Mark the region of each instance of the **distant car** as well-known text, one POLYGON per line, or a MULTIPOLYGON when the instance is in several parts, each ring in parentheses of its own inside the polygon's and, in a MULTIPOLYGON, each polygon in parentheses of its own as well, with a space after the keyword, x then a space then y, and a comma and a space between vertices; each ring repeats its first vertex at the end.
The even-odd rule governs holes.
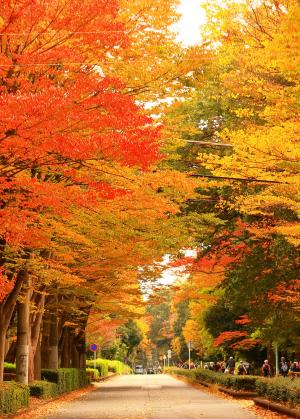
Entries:
POLYGON ((137 374, 144 374, 144 369, 142 365, 136 365, 134 369, 134 373, 137 374))
POLYGON ((147 370, 147 374, 155 374, 155 372, 153 368, 152 367, 148 367, 147 370))

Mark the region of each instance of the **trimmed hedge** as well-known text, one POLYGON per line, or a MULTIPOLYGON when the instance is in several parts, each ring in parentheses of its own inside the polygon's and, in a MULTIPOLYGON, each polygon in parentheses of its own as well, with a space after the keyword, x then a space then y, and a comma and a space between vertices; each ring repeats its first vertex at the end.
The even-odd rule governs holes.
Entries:
POLYGON ((251 376, 242 376, 236 375, 226 374, 215 372, 208 370, 199 368, 190 370, 175 368, 167 368, 166 371, 174 374, 186 376, 190 378, 195 381, 204 381, 211 384, 216 384, 237 390, 255 391, 256 387, 256 382, 259 377, 251 376))
POLYGON ((291 406, 296 407, 300 407, 300 380, 282 377, 264 378, 257 376, 242 376, 219 373, 204 369, 198 369, 188 370, 177 368, 166 368, 165 371, 174 374, 188 377, 193 381, 203 381, 211 384, 215 384, 238 391, 240 390, 247 391, 256 391, 259 396, 266 398, 275 402, 283 403, 287 403, 291 406))
POLYGON ((20 408, 27 407, 29 402, 29 388, 28 386, 13 382, 4 382, 0 384, 0 413, 5 414, 14 413, 20 409, 20 408))
POLYGON ((239 390, 254 391, 256 390, 256 382, 258 378, 257 376, 237 375, 227 374, 215 372, 209 370, 201 369, 197 369, 195 374, 197 380, 202 380, 207 381, 211 383, 215 383, 225 387, 231 388, 235 390, 239 390))
POLYGON ((60 368, 56 370, 49 370, 43 369, 41 375, 43 380, 50 381, 48 382, 56 383, 58 388, 58 394, 63 394, 61 393, 69 392, 82 387, 90 383, 85 369, 65 368, 60 368))
MULTIPOLYGON (((122 374, 128 374, 132 371, 131 370, 127 365, 120 361, 116 360, 110 360, 98 358, 97 360, 96 358, 96 370, 97 368, 101 377, 105 377, 109 374, 107 373, 110 372, 121 375, 122 374)), ((86 364, 88 368, 94 368, 94 360, 88 360, 87 359, 86 364)))
POLYGON ((87 368, 86 370, 87 374, 89 377, 91 381, 97 381, 99 379, 100 375, 99 370, 97 369, 91 368, 87 368))
POLYGON ((87 360, 86 362, 86 366, 89 368, 94 368, 94 364, 95 365, 97 370, 99 371, 100 377, 106 377, 108 374, 108 361, 103 359, 96 359, 96 363, 94 363, 94 360, 87 360))
POLYGON ((125 374, 129 374, 131 371, 130 367, 122 362, 117 360, 108 360, 108 369, 109 371, 120 375, 125 374))
POLYGON ((5 362, 4 363, 4 371, 7 372, 16 372, 16 365, 11 363, 5 362))
POLYGON ((256 390, 259 395, 275 402, 283 403, 287 403, 294 407, 300 407, 300 380, 296 379, 287 378, 281 377, 276 377, 274 378, 258 378, 256 385, 256 390))
POLYGON ((58 395, 58 386, 56 383, 50 382, 43 380, 45 381, 35 381, 29 384, 30 390, 30 395, 46 399, 54 397, 58 395))

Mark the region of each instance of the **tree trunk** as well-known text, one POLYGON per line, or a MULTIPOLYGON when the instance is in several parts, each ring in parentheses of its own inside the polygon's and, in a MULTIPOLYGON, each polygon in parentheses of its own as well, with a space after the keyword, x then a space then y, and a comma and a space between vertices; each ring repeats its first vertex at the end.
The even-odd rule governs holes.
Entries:
POLYGON ((41 363, 42 368, 48 369, 49 367, 49 336, 50 330, 49 315, 46 313, 44 316, 43 321, 41 337, 41 363))
POLYGON ((68 368, 70 365, 70 331, 69 327, 65 327, 63 328, 62 339, 62 343, 61 362, 61 367, 64 368, 68 368))
POLYGON ((50 316, 50 324, 49 345, 49 361, 48 368, 51 369, 57 369, 59 365, 58 364, 58 322, 57 313, 55 313, 50 316))
POLYGON ((34 380, 41 380, 41 332, 40 334, 36 348, 34 359, 34 380))
POLYGON ((14 312, 16 301, 21 289, 22 285, 27 278, 27 272, 26 268, 18 272, 14 287, 13 289, 7 297, 0 305, 0 382, 4 381, 3 380, 4 363, 5 355, 5 350, 6 336, 9 325, 14 312))
POLYGON ((23 297, 23 301, 17 303, 17 314, 18 318, 17 325, 17 340, 16 363, 16 381, 24 384, 28 384, 28 378, 29 356, 30 334, 30 324, 29 320, 30 314, 30 301, 31 293, 30 284, 28 279, 25 292, 23 297))
POLYGON ((6 334, 6 330, 7 330, 3 324, 2 319, 1 312, 0 314, 0 379, 1 383, 3 381, 4 365, 5 350, 6 334))
POLYGON ((5 358, 5 362, 13 363, 15 362, 16 354, 16 341, 14 340, 10 342, 10 344, 8 352, 6 354, 5 358))
POLYGON ((29 383, 35 379, 35 367, 34 365, 37 346, 40 339, 40 335, 42 319, 44 310, 45 294, 41 294, 40 292, 34 297, 34 302, 36 306, 35 309, 35 313, 30 316, 30 322, 31 326, 30 335, 30 340, 29 363, 29 383))

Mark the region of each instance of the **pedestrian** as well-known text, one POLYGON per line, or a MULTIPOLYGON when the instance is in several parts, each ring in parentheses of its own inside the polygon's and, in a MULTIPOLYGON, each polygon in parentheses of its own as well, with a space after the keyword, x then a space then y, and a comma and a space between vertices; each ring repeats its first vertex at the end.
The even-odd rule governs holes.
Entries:
POLYGON ((224 373, 226 369, 226 364, 223 360, 221 363, 221 372, 224 373))
POLYGON ((244 366, 246 370, 246 375, 250 375, 251 373, 251 367, 249 362, 245 362, 244 365, 244 366))
POLYGON ((244 365, 243 361, 240 361, 238 368, 238 375, 247 375, 247 371, 244 365))
POLYGON ((298 369, 298 365, 297 361, 294 361, 291 366, 290 369, 290 371, 295 372, 299 372, 300 370, 298 369))
POLYGON ((226 370, 227 368, 230 374, 234 374, 235 366, 235 361, 233 357, 230 357, 227 363, 226 368, 226 370))
POLYGON ((284 357, 281 357, 281 360, 279 365, 279 369, 280 375, 283 375, 281 376, 286 377, 288 375, 289 369, 288 363, 286 361, 284 357))
POLYGON ((265 360, 261 368, 262 375, 265 377, 270 377, 271 375, 271 368, 269 363, 268 360, 265 360))

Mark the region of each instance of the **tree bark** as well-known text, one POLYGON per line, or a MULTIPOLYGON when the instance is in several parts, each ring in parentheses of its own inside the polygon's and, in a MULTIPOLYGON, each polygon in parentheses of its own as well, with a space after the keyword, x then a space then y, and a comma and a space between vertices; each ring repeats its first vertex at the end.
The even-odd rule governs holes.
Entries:
POLYGON ((42 329, 41 338, 41 367, 47 369, 49 368, 49 335, 50 331, 49 314, 46 312, 43 319, 42 329))
POLYGON ((31 296, 30 281, 28 276, 27 280, 26 287, 23 298, 23 301, 17 303, 17 314, 18 318, 17 325, 17 340, 16 363, 16 381, 24 384, 28 384, 28 375, 29 357, 30 335, 30 324, 29 320, 30 314, 30 300, 31 296))
POLYGON ((10 344, 8 352, 6 354, 5 358, 5 362, 13 363, 15 362, 16 354, 16 341, 14 340, 10 342, 10 344))
POLYGON ((4 301, 0 305, 0 382, 4 381, 3 380, 4 362, 5 356, 5 348, 6 336, 7 332, 14 310, 17 298, 20 292, 22 286, 28 276, 26 268, 19 270, 16 279, 15 284, 13 289, 4 301))
POLYGON ((63 327, 62 338, 62 342, 61 361, 61 367, 64 368, 68 368, 70 365, 70 339, 71 341, 70 331, 69 327, 65 327, 67 326, 63 327))
POLYGON ((41 380, 41 332, 40 334, 37 345, 34 358, 34 380, 41 380))
POLYGON ((45 294, 41 294, 40 292, 35 295, 34 301, 35 305, 35 313, 30 316, 30 323, 31 327, 30 334, 30 339, 29 344, 30 342, 29 359, 29 370, 28 374, 29 374, 28 378, 29 382, 33 381, 35 378, 35 365, 34 365, 37 346, 40 339, 40 335, 42 319, 44 310, 45 294))
POLYGON ((50 316, 50 320, 49 343, 49 366, 48 364, 49 369, 57 369, 59 366, 59 359, 58 346, 59 342, 58 331, 58 313, 57 309, 58 303, 58 297, 56 293, 53 297, 52 312, 50 316))

